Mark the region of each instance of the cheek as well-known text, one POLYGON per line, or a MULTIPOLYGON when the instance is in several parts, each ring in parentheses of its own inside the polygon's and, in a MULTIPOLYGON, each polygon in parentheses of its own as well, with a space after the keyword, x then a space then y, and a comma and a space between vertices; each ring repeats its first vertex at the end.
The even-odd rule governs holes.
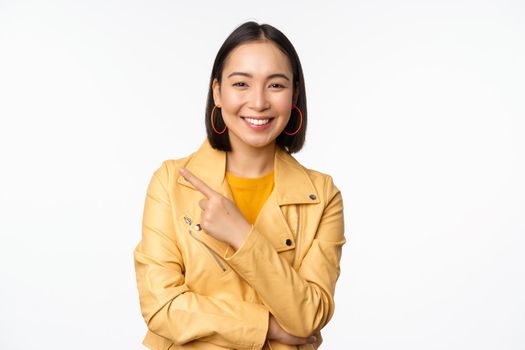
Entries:
POLYGON ((284 100, 277 101, 274 103, 274 107, 279 114, 282 115, 286 115, 290 114, 293 107, 292 106, 291 100, 287 99, 282 99, 284 100))
POLYGON ((290 92, 286 92, 280 93, 275 95, 272 102, 274 108, 280 111, 284 111, 291 110, 292 106, 292 95, 291 90, 290 92))
POLYGON ((234 109, 241 104, 242 104, 243 98, 241 94, 232 93, 228 91, 224 91, 221 97, 222 101, 224 107, 230 109, 234 109))

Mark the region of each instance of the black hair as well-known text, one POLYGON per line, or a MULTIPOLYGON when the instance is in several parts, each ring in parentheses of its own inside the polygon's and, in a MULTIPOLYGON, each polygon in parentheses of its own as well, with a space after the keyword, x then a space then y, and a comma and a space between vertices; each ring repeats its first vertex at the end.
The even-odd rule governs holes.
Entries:
MULTIPOLYGON (((302 69, 300 61, 295 49, 286 36, 280 31, 274 27, 268 24, 259 24, 253 21, 248 21, 237 27, 226 39, 220 48, 216 56, 212 69, 207 100, 205 115, 205 121, 207 136, 212 147, 219 150, 228 151, 232 151, 230 142, 228 132, 218 134, 214 132, 211 123, 211 114, 214 106, 213 89, 213 81, 217 79, 220 87, 225 60, 233 49, 240 45, 248 42, 261 41, 272 41, 288 58, 292 67, 293 79, 293 97, 298 93, 297 100, 295 104, 302 111, 302 125, 300 130, 296 134, 289 136, 283 131, 276 139, 276 144, 289 153, 298 152, 304 145, 307 122, 307 112, 305 87, 302 69)), ((284 130, 290 133, 294 132, 299 127, 300 119, 299 111, 295 108, 292 108, 290 120, 284 130)), ((226 127, 219 108, 216 108, 214 114, 214 125, 216 129, 222 130, 226 127)))

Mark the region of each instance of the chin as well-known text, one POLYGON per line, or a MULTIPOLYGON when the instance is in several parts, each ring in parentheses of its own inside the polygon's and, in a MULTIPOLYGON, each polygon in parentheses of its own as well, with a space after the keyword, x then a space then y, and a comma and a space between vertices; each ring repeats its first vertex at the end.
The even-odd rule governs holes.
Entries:
POLYGON ((273 139, 264 139, 252 138, 254 139, 243 140, 244 143, 250 146, 255 148, 259 148, 267 146, 273 142, 275 140, 273 139))

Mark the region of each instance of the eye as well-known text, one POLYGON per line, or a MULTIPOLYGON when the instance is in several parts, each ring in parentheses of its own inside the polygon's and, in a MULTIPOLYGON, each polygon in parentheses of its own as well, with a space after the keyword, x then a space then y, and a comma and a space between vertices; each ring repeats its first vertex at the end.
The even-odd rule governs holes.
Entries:
POLYGON ((243 82, 239 82, 235 83, 231 86, 234 86, 245 87, 245 85, 238 85, 241 84, 246 84, 243 82))
POLYGON ((280 84, 276 83, 270 84, 273 86, 277 85, 277 87, 282 88, 284 88, 284 86, 280 84))

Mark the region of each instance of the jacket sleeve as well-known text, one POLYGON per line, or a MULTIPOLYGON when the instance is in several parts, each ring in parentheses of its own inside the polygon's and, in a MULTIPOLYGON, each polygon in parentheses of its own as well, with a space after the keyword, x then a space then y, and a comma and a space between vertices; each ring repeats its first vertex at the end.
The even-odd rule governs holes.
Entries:
POLYGON ((283 258, 276 251, 270 241, 253 226, 246 239, 236 252, 226 254, 225 259, 233 269, 245 279, 258 293, 261 299, 275 317, 284 330, 295 336, 306 337, 316 333, 328 323, 334 312, 334 295, 336 282, 340 273, 340 260, 342 252, 342 247, 346 242, 344 230, 343 203, 341 193, 333 183, 332 179, 328 174, 324 189, 326 201, 325 207, 313 241, 300 266, 297 271, 283 258))
POLYGON ((142 238, 134 251, 134 261, 141 311, 147 326, 152 332, 168 339, 179 346, 194 340, 204 341, 229 348, 244 349, 261 349, 265 342, 268 326, 269 311, 264 305, 238 301, 231 301, 193 293, 185 282, 183 260, 176 238, 170 202, 167 191, 168 173, 165 162, 153 175, 148 186, 144 209, 142 227, 142 238))

